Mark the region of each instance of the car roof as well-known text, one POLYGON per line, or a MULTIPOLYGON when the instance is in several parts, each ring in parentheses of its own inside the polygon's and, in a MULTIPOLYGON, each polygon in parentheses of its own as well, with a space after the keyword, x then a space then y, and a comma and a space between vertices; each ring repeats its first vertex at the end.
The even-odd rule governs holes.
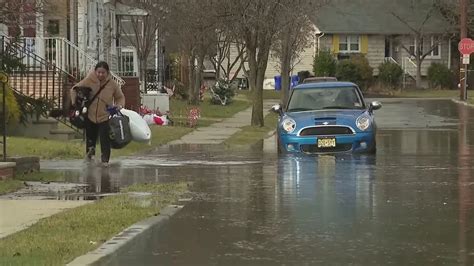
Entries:
POLYGON ((303 80, 303 83, 320 82, 327 82, 334 81, 332 82, 338 81, 337 78, 333 77, 311 77, 303 80))
POLYGON ((302 89, 321 88, 331 88, 350 87, 357 87, 357 85, 351 82, 344 82, 337 81, 333 82, 328 82, 310 83, 306 83, 295 86, 293 89, 302 89))

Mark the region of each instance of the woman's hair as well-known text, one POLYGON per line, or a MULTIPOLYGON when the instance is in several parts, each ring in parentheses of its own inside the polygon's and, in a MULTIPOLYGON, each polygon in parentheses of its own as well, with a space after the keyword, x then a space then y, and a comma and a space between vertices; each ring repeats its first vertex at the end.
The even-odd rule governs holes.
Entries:
POLYGON ((107 72, 110 72, 108 63, 104 61, 100 61, 102 62, 98 62, 95 67, 95 71, 96 70, 99 68, 105 68, 103 69, 107 70, 107 72))

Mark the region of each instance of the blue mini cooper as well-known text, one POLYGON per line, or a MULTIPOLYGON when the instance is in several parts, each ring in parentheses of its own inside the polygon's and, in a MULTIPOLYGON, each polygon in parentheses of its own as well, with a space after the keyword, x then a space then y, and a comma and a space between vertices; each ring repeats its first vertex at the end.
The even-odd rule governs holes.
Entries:
POLYGON ((323 82, 321 83, 311 83, 298 85, 291 90, 289 100, 286 108, 282 109, 281 105, 272 106, 272 110, 280 114, 277 131, 278 135, 278 148, 279 152, 299 153, 337 153, 341 152, 366 153, 374 153, 376 149, 376 128, 373 111, 381 108, 381 102, 373 102, 367 105, 358 86, 349 82, 323 82))

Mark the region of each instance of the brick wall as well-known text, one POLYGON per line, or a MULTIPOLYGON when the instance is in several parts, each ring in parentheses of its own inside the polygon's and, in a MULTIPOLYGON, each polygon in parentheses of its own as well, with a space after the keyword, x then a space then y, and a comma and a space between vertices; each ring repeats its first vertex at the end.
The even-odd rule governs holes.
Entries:
POLYGON ((125 84, 122 88, 123 92, 125 96, 125 108, 131 110, 138 112, 140 107, 141 101, 140 97, 139 78, 137 77, 122 77, 126 83, 125 84))
POLYGON ((14 178, 15 174, 15 163, 7 162, 0 162, 0 180, 5 180, 14 178))

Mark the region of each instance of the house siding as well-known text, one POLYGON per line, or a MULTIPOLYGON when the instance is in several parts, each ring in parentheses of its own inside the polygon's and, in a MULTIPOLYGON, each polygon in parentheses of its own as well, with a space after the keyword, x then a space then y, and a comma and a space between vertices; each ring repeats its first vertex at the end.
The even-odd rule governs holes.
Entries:
MULTIPOLYGON (((313 39, 306 48, 300 53, 298 57, 295 61, 294 67, 291 72, 291 75, 297 75, 298 72, 302 71, 306 71, 313 72, 313 64, 315 52, 315 43, 313 39)), ((273 78, 276 76, 281 74, 279 59, 273 55, 271 55, 266 73, 266 78, 273 78)))
MULTIPOLYGON (((319 45, 317 41, 318 37, 315 37, 315 41, 311 42, 310 46, 301 53, 298 64, 293 68, 292 74, 297 74, 298 72, 307 70, 312 72, 313 68, 314 55, 319 47, 319 51, 330 51, 334 54, 334 49, 339 47, 333 43, 334 35, 330 34, 326 34, 319 38, 319 45)), ((376 76, 380 73, 378 69, 385 59, 385 41, 388 36, 382 35, 367 35, 367 50, 366 57, 368 60, 370 65, 373 69, 373 75, 376 76)), ((426 57, 422 65, 422 76, 426 76, 429 66, 433 63, 441 63, 447 65, 449 64, 449 47, 448 40, 444 39, 441 44, 441 55, 439 59, 426 57)), ((396 45, 397 40, 407 46, 411 43, 411 36, 404 36, 392 41, 392 56, 401 67, 403 65, 403 61, 410 55, 400 45, 396 45)), ((280 73, 278 58, 271 55, 269 61, 265 77, 267 79, 272 79, 280 73)), ((407 64, 408 71, 412 74, 416 73, 416 68, 408 63, 407 64)), ((236 48, 231 49, 231 58, 235 58, 237 55, 236 48)), ((243 77, 243 73, 241 72, 238 77, 243 77)), ((245 64, 247 69, 249 64, 245 64)))
POLYGON ((368 60, 370 65, 373 69, 373 75, 378 75, 379 73, 378 67, 384 62, 385 54, 385 36, 383 35, 369 35, 368 38, 368 52, 366 56, 368 60))
MULTIPOLYGON (((432 63, 440 63, 448 66, 449 62, 449 44, 447 39, 443 39, 441 43, 441 49, 440 58, 434 58, 426 57, 423 61, 421 71, 422 76, 427 76, 428 69, 432 63)), ((403 60, 405 58, 410 57, 409 53, 400 45, 398 48, 400 55, 400 60, 403 60)), ((399 39, 407 48, 413 41, 413 38, 410 36, 405 36, 399 39)), ((416 73, 416 67, 412 65, 409 65, 409 71, 415 73, 416 73)), ((431 45, 427 42, 425 42, 425 47, 429 47, 431 45)), ((416 60, 411 60, 414 62, 416 60)))
MULTIPOLYGON (((383 35, 368 35, 368 51, 366 55, 370 65, 374 69, 373 73, 376 77, 378 74, 378 67, 384 62, 385 54, 385 40, 387 36, 383 35)), ((423 61, 422 68, 422 75, 426 77, 429 66, 433 63, 440 63, 448 65, 449 57, 449 48, 448 39, 442 41, 441 46, 441 54, 440 58, 432 58, 428 57, 423 61)), ((396 46, 394 40, 393 54, 392 56, 401 66, 405 63, 402 61, 409 57, 408 52, 403 49, 401 45, 396 46)), ((320 49, 334 52, 333 35, 326 35, 320 39, 320 49)), ((412 41, 411 36, 404 36, 397 39, 407 47, 409 46, 412 41)), ((416 68, 406 61, 409 73, 416 73, 416 68)))

